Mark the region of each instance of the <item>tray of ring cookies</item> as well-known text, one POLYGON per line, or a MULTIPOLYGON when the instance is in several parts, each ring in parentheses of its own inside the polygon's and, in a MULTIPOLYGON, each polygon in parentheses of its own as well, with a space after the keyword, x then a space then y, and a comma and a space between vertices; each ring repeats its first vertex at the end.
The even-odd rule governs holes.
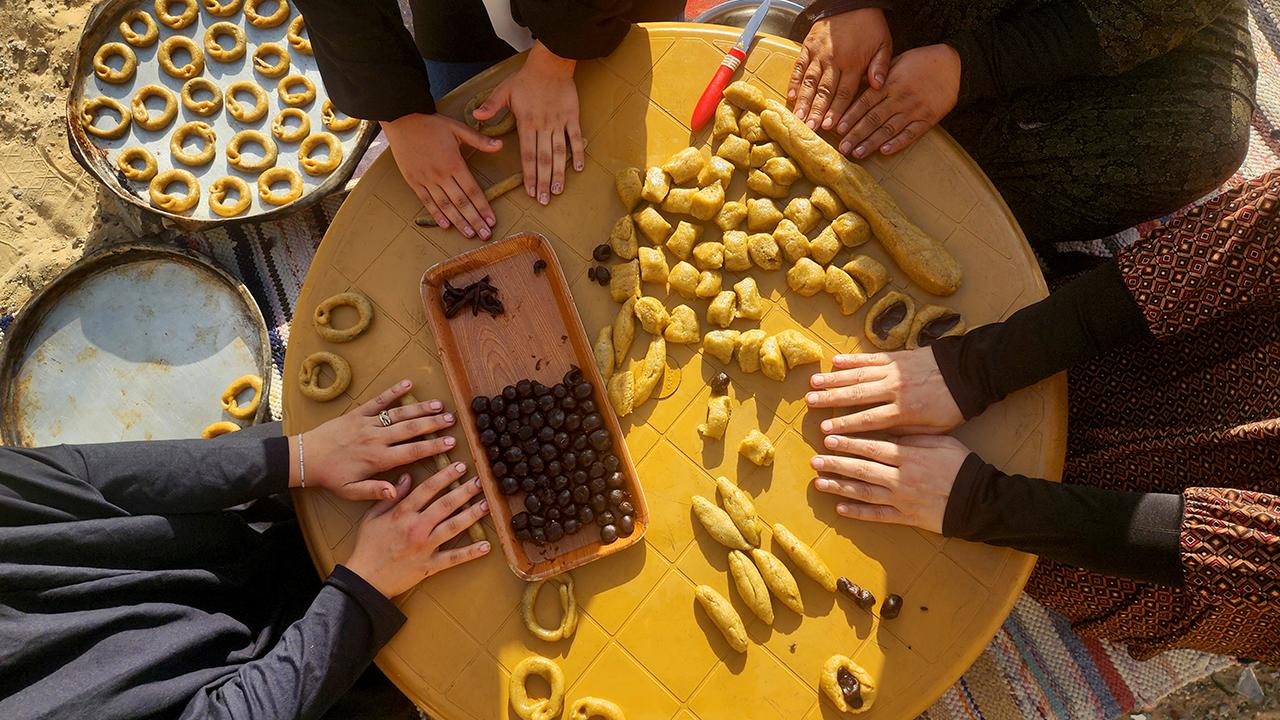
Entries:
POLYGON ((373 123, 342 115, 328 99, 307 37, 304 19, 286 0, 106 0, 90 14, 80 40, 66 105, 70 150, 82 166, 125 201, 166 218, 173 225, 196 230, 232 221, 270 219, 312 204, 346 183, 376 131, 373 123))

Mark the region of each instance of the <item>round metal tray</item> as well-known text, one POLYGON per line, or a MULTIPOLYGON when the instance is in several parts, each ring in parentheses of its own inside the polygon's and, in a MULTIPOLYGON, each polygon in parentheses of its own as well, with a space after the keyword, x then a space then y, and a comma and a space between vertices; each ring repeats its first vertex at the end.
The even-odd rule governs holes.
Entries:
MULTIPOLYGON (((761 4, 759 0, 730 0, 707 10, 696 18, 693 22, 740 27, 745 27, 757 7, 761 4)), ((786 0, 774 0, 759 31, 781 37, 789 37, 792 26, 795 20, 804 9, 804 5, 786 0)))

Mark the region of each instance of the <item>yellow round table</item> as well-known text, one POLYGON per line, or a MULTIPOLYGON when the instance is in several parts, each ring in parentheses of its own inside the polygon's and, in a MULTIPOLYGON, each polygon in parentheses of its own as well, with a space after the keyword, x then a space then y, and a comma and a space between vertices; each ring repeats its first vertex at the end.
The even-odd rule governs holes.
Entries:
MULTIPOLYGON (((500 552, 428 579, 396 602, 409 619, 376 662, 405 693, 440 720, 509 718, 508 673, 522 658, 535 653, 555 659, 565 672, 568 703, 587 694, 613 700, 632 718, 813 720, 840 716, 816 691, 822 664, 834 652, 850 656, 880 681, 879 696, 866 718, 914 718, 973 662, 1008 614, 1032 567, 1033 557, 898 526, 857 522, 835 517, 832 499, 812 490, 809 465, 824 413, 805 413, 803 398, 811 368, 794 371, 783 384, 726 367, 736 387, 733 417, 723 442, 704 444, 694 428, 705 418, 708 379, 723 368, 695 346, 672 346, 670 356, 681 377, 673 392, 622 420, 651 510, 652 521, 644 543, 573 572, 583 616, 571 640, 540 642, 525 629, 518 607, 524 584, 508 568, 500 552), (806 609, 802 617, 777 604, 772 627, 755 618, 730 588, 725 551, 698 526, 690 511, 692 494, 715 498, 714 475, 727 474, 752 495, 765 524, 781 522, 816 549, 834 571, 870 589, 880 601, 893 592, 906 600, 900 617, 884 621, 796 573, 806 609), (709 584, 731 599, 746 622, 752 645, 743 656, 732 651, 693 599, 697 584, 709 584), (778 458, 772 468, 758 468, 737 456, 737 441, 757 426, 774 441, 778 458)), ((320 246, 297 304, 284 373, 285 430, 296 434, 340 414, 403 378, 412 378, 418 399, 437 397, 454 406, 418 294, 425 269, 478 243, 457 233, 413 224, 422 209, 387 153, 347 198, 320 246), (325 297, 348 290, 362 291, 376 304, 372 328, 353 342, 335 346, 318 338, 311 325, 312 310, 325 297), (353 366, 353 381, 342 398, 322 404, 301 396, 296 376, 302 358, 318 350, 337 352, 353 366)), ((682 23, 636 27, 612 56, 577 66, 582 131, 588 141, 586 170, 568 175, 565 193, 543 208, 518 189, 495 201, 498 238, 517 231, 537 231, 550 239, 565 269, 590 338, 617 314, 606 290, 586 279, 591 255, 622 211, 611 181, 616 169, 656 164, 684 146, 707 146, 709 129, 691 135, 687 125, 693 106, 737 31, 682 23)), ((912 286, 874 243, 858 248, 891 268, 893 284, 921 301, 943 302, 962 311, 970 327, 995 321, 1045 296, 1046 287, 1028 246, 997 193, 967 155, 943 132, 935 130, 900 155, 865 163, 917 224, 944 241, 964 266, 964 287, 949 299, 930 298, 912 286)), ((1065 381, 1059 377, 1013 395, 955 433, 988 461, 1013 472, 1058 479, 1065 445, 1065 381)), ((862 337, 863 313, 842 317, 828 295, 805 299, 786 291, 783 273, 755 273, 771 308, 759 325, 769 333, 793 327, 818 340, 828 355, 869 349, 862 337)), ((322 575, 349 555, 364 506, 308 489, 294 496, 313 558, 322 575)), ((741 74, 782 100, 797 48, 786 40, 764 36, 753 48, 741 74)), ((519 170, 518 141, 509 134, 502 152, 468 159, 485 187, 519 170)), ((440 104, 440 111, 459 118, 467 98, 520 66, 515 57, 472 80, 440 104)), ((538 605, 544 624, 556 624, 555 593, 547 592, 538 605)), ((416 482, 432 474, 427 462, 409 468, 416 482)), ((728 196, 738 198, 744 180, 739 172, 728 196)), ((462 441, 453 457, 471 463, 462 441)), ((785 556, 767 537, 761 545, 785 556)))

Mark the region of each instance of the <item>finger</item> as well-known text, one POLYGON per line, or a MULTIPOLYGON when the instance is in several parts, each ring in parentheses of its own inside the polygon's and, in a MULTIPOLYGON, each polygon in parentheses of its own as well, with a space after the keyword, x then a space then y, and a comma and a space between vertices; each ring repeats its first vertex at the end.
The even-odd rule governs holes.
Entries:
POLYGON ((849 386, 882 379, 887 375, 885 368, 878 366, 858 368, 846 370, 839 370, 828 373, 818 373, 811 376, 811 386, 817 389, 849 386))
POLYGON ((829 107, 822 121, 822 128, 831 129, 844 114, 852 103, 858 89, 858 77, 850 72, 841 75, 837 84, 829 107))
MULTIPOLYGON (((458 182, 459 178, 456 176, 445 181, 442 186, 452 202, 462 215, 469 228, 473 228, 482 239, 487 239, 489 232, 489 226, 486 220, 482 218, 474 199, 462 187, 458 182)), ((487 208, 482 192, 478 192, 479 202, 487 208)), ((474 180, 469 181, 474 187, 474 180)), ((463 174, 469 176, 465 171, 463 174)))
POLYGON ((489 137, 478 131, 466 125, 461 125, 455 130, 455 135, 460 142, 483 152, 490 153, 499 151, 502 147, 502 141, 498 138, 489 137))
POLYGON ((797 93, 806 70, 810 62, 810 55, 807 46, 802 45, 801 47, 790 78, 787 94, 788 101, 793 101, 797 98, 797 93))
POLYGON ((472 205, 482 218, 483 222, 480 226, 481 236, 487 240, 491 232, 490 228, 496 225, 496 218, 488 199, 484 192, 476 182, 470 171, 459 172, 454 177, 454 181, 467 196, 472 205))
POLYGON ((896 508, 886 505, 858 503, 838 503, 836 507, 837 513, 848 518, 875 522, 905 524, 906 516, 896 508))
POLYGON ((822 473, 839 475, 844 477, 882 486, 889 485, 895 485, 897 480, 897 468, 864 459, 837 455, 819 455, 812 458, 810 463, 814 470, 822 473))
POLYGON ((854 158, 861 158, 869 155, 879 150, 883 143, 895 135, 911 121, 905 113, 894 113, 879 127, 873 130, 862 142, 855 144, 853 154, 854 158))
POLYGON ((895 404, 886 404, 823 421, 821 426, 824 433, 831 434, 850 434, 892 429, 900 422, 900 410, 895 404))
POLYGON ((404 465, 447 452, 457 443, 453 437, 445 436, 393 445, 387 449, 388 462, 386 467, 396 467, 400 465, 404 465))
POLYGON ((504 83, 496 88, 481 105, 476 108, 472 113, 475 118, 481 120, 487 120, 493 117, 499 110, 508 105, 509 101, 509 93, 508 86, 504 83))
POLYGON ((423 518, 432 528, 444 521, 481 492, 481 486, 478 477, 472 477, 441 496, 424 508, 422 512, 423 518))
POLYGON ((357 413, 367 417, 374 417, 380 412, 395 405, 400 398, 411 390, 412 384, 411 380, 405 379, 388 388, 374 398, 364 403, 357 408, 357 413))
MULTIPOLYGON (((455 462, 429 477, 410 492, 398 508, 403 508, 405 512, 418 512, 425 508, 437 494, 452 482, 461 478, 466 471, 465 463, 455 462)), ((437 441, 423 441, 427 442, 439 442, 437 441)))
POLYGON ((860 502, 869 503, 888 504, 892 499, 892 493, 884 487, 854 480, 821 477, 814 480, 815 490, 860 502))
POLYGON ((567 156, 566 131, 562 129, 552 131, 551 135, 552 147, 552 161, 550 191, 555 195, 563 193, 567 156))
POLYGON ((553 157, 553 149, 552 132, 548 130, 542 130, 537 132, 536 151, 537 200, 540 204, 547 205, 550 200, 550 191, 553 157))
POLYGON ((411 488, 410 477, 409 473, 404 473, 397 480, 394 486, 394 496, 389 499, 385 499, 372 505, 365 513, 365 518, 367 519, 381 515, 394 507, 409 494, 411 488))
POLYGON ((896 467, 900 466, 903 453, 901 447, 895 442, 862 437, 838 435, 827 435, 824 440, 824 446, 829 450, 850 455, 854 455, 886 465, 896 467))
POLYGON ((795 115, 803 120, 807 118, 810 105, 815 94, 824 69, 821 63, 813 62, 808 65, 801 80, 798 98, 795 105, 795 115))
POLYGON ((840 78, 840 72, 833 66, 828 66, 824 70, 819 80, 806 121, 812 128, 817 129, 830 105, 840 78))
POLYGON ((884 43, 873 56, 867 70, 867 84, 876 90, 882 89, 889 70, 892 53, 892 46, 884 43))
POLYGON ((462 547, 434 553, 440 564, 440 571, 480 558, 490 551, 490 544, 486 541, 473 543, 462 547))
POLYGON ((435 525, 434 529, 429 538, 429 542, 437 547, 456 537, 465 531, 488 514, 488 502, 483 500, 468 507, 464 510, 435 525))
POLYGON ((880 152, 886 156, 902 150, 909 146, 930 129, 931 125, 923 121, 912 121, 903 130, 880 147, 880 152))
POLYGON ((397 498, 396 485, 388 481, 375 479, 364 480, 349 482, 335 489, 335 493, 344 499, 356 501, 369 500, 389 501, 397 498))
POLYGON ((573 160, 573 164, 575 171, 581 172, 585 166, 585 149, 586 145, 581 133, 579 119, 575 116, 569 123, 567 127, 570 147, 572 152, 573 160))
POLYGON ((840 144, 840 152, 847 155, 851 152, 855 145, 873 130, 880 125, 886 116, 883 109, 877 110, 878 106, 886 99, 885 92, 868 88, 857 97, 837 123, 837 132, 845 135, 840 144))
MULTIPOLYGON (((436 433, 446 428, 453 426, 455 418, 450 412, 394 423, 379 435, 379 439, 391 444, 397 444, 415 438, 419 438, 436 433)), ((450 448, 456 444, 456 439, 447 436, 439 439, 453 440, 453 443, 446 443, 450 448)))
POLYGON ((829 389, 813 391, 806 394, 806 401, 811 408, 827 408, 864 406, 892 401, 895 396, 894 390, 888 383, 881 381, 872 382, 829 389))
POLYGON ((430 188, 431 195, 436 203, 445 214, 448 221, 458 228, 466 237, 474 237, 474 231, 465 221, 442 186, 436 185, 430 188))
POLYGON ((398 423, 438 413, 444 408, 440 400, 432 400, 394 407, 387 411, 392 423, 398 423))
POLYGON ((856 353, 852 354, 844 354, 836 355, 833 359, 833 367, 839 369, 847 369, 860 367, 886 365, 893 361, 891 357, 888 353, 856 353))
POLYGON ((445 215, 439 208, 429 193, 425 186, 415 186, 414 191, 427 211, 432 217, 438 227, 447 229, 450 225, 445 215))
POLYGON ((520 147, 520 153, 524 185, 527 195, 532 198, 536 198, 537 162, 537 132, 521 124, 517 124, 520 147))

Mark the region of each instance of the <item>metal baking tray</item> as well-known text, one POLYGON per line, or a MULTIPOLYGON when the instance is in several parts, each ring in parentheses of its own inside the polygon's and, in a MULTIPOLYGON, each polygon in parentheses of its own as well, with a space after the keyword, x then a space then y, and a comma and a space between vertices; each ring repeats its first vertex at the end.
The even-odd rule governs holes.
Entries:
POLYGON ((257 197, 256 175, 229 168, 224 147, 236 132, 252 128, 270 137, 270 123, 284 106, 276 95, 276 78, 265 78, 252 70, 253 50, 264 42, 278 42, 290 51, 290 73, 305 74, 316 86, 317 98, 304 109, 310 119, 312 133, 325 131, 319 111, 327 95, 314 57, 295 52, 285 38, 288 24, 299 12, 291 6, 290 20, 274 28, 260 29, 249 25, 241 12, 229 18, 214 18, 202 9, 195 23, 177 32, 158 22, 161 38, 149 48, 132 48, 139 62, 135 77, 129 84, 114 85, 100 81, 93 72, 93 56, 105 42, 124 42, 118 27, 125 13, 138 8, 155 17, 154 3, 149 0, 105 0, 92 9, 83 31, 69 81, 66 118, 71 153, 88 172, 126 202, 160 216, 183 229, 202 230, 229 223, 269 221, 313 205, 334 190, 342 189, 377 131, 376 124, 364 120, 356 129, 334 134, 342 141, 343 161, 330 175, 315 178, 297 168, 297 143, 276 142, 279 152, 277 164, 298 169, 303 181, 303 195, 296 201, 280 207, 265 204, 257 197), (268 112, 260 121, 246 125, 232 119, 224 106, 218 114, 203 119, 180 106, 175 120, 162 131, 145 131, 132 122, 128 133, 115 141, 94 137, 83 131, 79 117, 83 100, 104 94, 128 107, 135 92, 146 84, 160 84, 178 95, 183 83, 160 70, 156 57, 161 42, 175 33, 191 38, 203 51, 204 30, 217 21, 237 22, 244 29, 247 42, 246 56, 233 63, 219 63, 207 57, 203 75, 223 88, 237 80, 255 81, 268 93, 268 112), (201 201, 190 213, 176 214, 156 207, 150 203, 147 183, 130 181, 117 171, 115 160, 121 150, 139 144, 155 155, 160 172, 175 166, 192 172, 201 185, 201 201), (181 124, 195 119, 209 123, 217 133, 217 151, 212 163, 196 169, 173 162, 168 151, 169 136, 181 124), (253 199, 250 208, 240 215, 226 219, 212 212, 208 204, 208 186, 217 178, 230 174, 246 180, 252 189, 253 199))

